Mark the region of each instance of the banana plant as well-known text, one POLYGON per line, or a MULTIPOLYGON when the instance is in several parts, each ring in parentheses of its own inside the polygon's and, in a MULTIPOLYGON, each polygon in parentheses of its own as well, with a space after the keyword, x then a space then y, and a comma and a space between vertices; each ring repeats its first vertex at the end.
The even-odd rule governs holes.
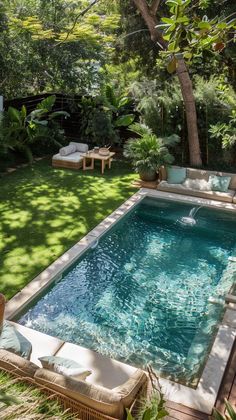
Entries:
POLYGON ((1 149, 5 150, 9 149, 22 151, 27 157, 31 164, 33 161, 33 156, 31 148, 32 144, 41 141, 45 141, 52 142, 60 147, 61 147, 61 143, 57 141, 57 136, 63 135, 63 130, 60 130, 58 125, 55 119, 62 116, 66 118, 70 116, 67 112, 61 111, 53 112, 52 109, 55 103, 56 97, 52 95, 41 101, 33 111, 28 114, 24 104, 20 110, 13 107, 9 107, 8 110, 3 113, 0 120, 0 143, 1 149))
POLYGON ((112 121, 115 128, 123 127, 127 127, 131 125, 135 119, 135 115, 129 111, 132 109, 132 99, 126 96, 122 95, 116 95, 115 91, 111 85, 105 85, 103 97, 104 95, 105 108, 108 108, 108 110, 112 111, 113 117, 112 121))

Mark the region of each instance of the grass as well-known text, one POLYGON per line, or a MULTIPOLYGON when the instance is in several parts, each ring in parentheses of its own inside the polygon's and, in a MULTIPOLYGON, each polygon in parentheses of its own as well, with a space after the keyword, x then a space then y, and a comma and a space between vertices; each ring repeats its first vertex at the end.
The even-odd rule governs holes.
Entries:
POLYGON ((0 291, 9 299, 19 291, 38 274, 86 234, 130 196, 134 193, 135 189, 131 185, 132 181, 136 176, 125 162, 113 162, 111 170, 106 170, 103 177, 100 172, 100 166, 93 171, 78 171, 62 169, 53 169, 48 159, 36 163, 31 167, 22 168, 0 179, 0 291))
POLYGON ((42 420, 46 419, 57 420, 72 420, 76 418, 67 412, 64 412, 57 402, 44 394, 34 386, 24 383, 19 379, 14 378, 7 374, 0 371, 0 418, 6 420, 17 420, 21 419, 28 420, 35 420, 39 419, 42 420), (5 397, 11 401, 11 404, 8 406, 1 401, 6 398, 5 397))

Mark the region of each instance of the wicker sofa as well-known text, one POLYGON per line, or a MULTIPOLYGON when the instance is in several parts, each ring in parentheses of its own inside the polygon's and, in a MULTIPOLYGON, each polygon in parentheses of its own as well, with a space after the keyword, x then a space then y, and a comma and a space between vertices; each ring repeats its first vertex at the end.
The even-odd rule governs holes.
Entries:
POLYGON ((186 168, 186 178, 193 180, 203 180, 208 181, 210 175, 225 176, 230 176, 231 180, 229 185, 229 189, 225 192, 213 191, 207 191, 189 188, 182 184, 171 184, 167 182, 167 171, 165 167, 161 167, 159 171, 159 179, 160 181, 157 187, 157 189, 161 191, 193 196, 207 199, 214 200, 222 201, 236 204, 236 174, 216 171, 210 171, 199 169, 186 168))
POLYGON ((120 420, 125 418, 126 408, 133 408, 138 397, 146 389, 148 380, 145 372, 141 370, 108 358, 88 349, 70 343, 66 343, 56 338, 41 333, 15 323, 12 323, 15 327, 32 345, 32 349, 30 360, 28 360, 8 351, 0 349, 0 369, 10 372, 16 376, 20 377, 34 385, 38 386, 45 392, 52 395, 62 404, 65 409, 69 408, 72 413, 76 413, 79 419, 85 420, 106 419, 118 419, 120 420), (43 368, 38 358, 47 355, 54 355, 67 358, 78 362, 92 370, 92 374, 83 381, 59 374, 43 368))

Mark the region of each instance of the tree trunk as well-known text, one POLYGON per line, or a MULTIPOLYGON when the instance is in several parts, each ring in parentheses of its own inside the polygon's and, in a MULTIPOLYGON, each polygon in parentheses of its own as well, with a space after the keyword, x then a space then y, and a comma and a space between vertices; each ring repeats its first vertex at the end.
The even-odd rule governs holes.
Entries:
POLYGON ((184 59, 178 59, 177 74, 180 84, 186 113, 186 117, 188 133, 188 140, 189 148, 190 164, 197 167, 202 166, 201 152, 200 147, 198 132, 197 119, 197 115, 192 83, 184 59))
POLYGON ((5 297, 4 295, 0 293, 0 334, 1 332, 4 320, 4 316, 5 306, 6 302, 5 297))
MULTIPOLYGON (((200 146, 198 134, 197 117, 194 94, 193 93, 193 88, 189 73, 185 63, 183 59, 178 61, 177 75, 179 79, 182 94, 185 107, 187 124, 188 132, 188 138, 190 161, 190 165, 198 167, 202 165, 200 146)), ((163 38, 161 33, 156 27, 158 23, 156 16, 153 13, 152 5, 150 6, 148 5, 146 0, 132 0, 141 14, 149 30, 151 38, 154 43, 158 43, 163 49, 167 49, 167 44, 163 38)), ((153 1, 153 4, 158 3, 153 1)), ((157 11, 155 8, 155 12, 157 11)))

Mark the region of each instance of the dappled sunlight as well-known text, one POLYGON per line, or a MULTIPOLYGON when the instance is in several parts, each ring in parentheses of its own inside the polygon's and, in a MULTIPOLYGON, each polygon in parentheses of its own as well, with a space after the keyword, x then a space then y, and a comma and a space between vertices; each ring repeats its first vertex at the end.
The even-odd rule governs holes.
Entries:
POLYGON ((1 291, 10 298, 57 258, 78 241, 136 191, 130 186, 135 176, 127 165, 121 162, 114 162, 111 170, 102 176, 99 169, 84 172, 80 170, 52 169, 50 161, 45 160, 36 163, 33 167, 23 168, 3 178, 0 193, 0 265, 1 291))

